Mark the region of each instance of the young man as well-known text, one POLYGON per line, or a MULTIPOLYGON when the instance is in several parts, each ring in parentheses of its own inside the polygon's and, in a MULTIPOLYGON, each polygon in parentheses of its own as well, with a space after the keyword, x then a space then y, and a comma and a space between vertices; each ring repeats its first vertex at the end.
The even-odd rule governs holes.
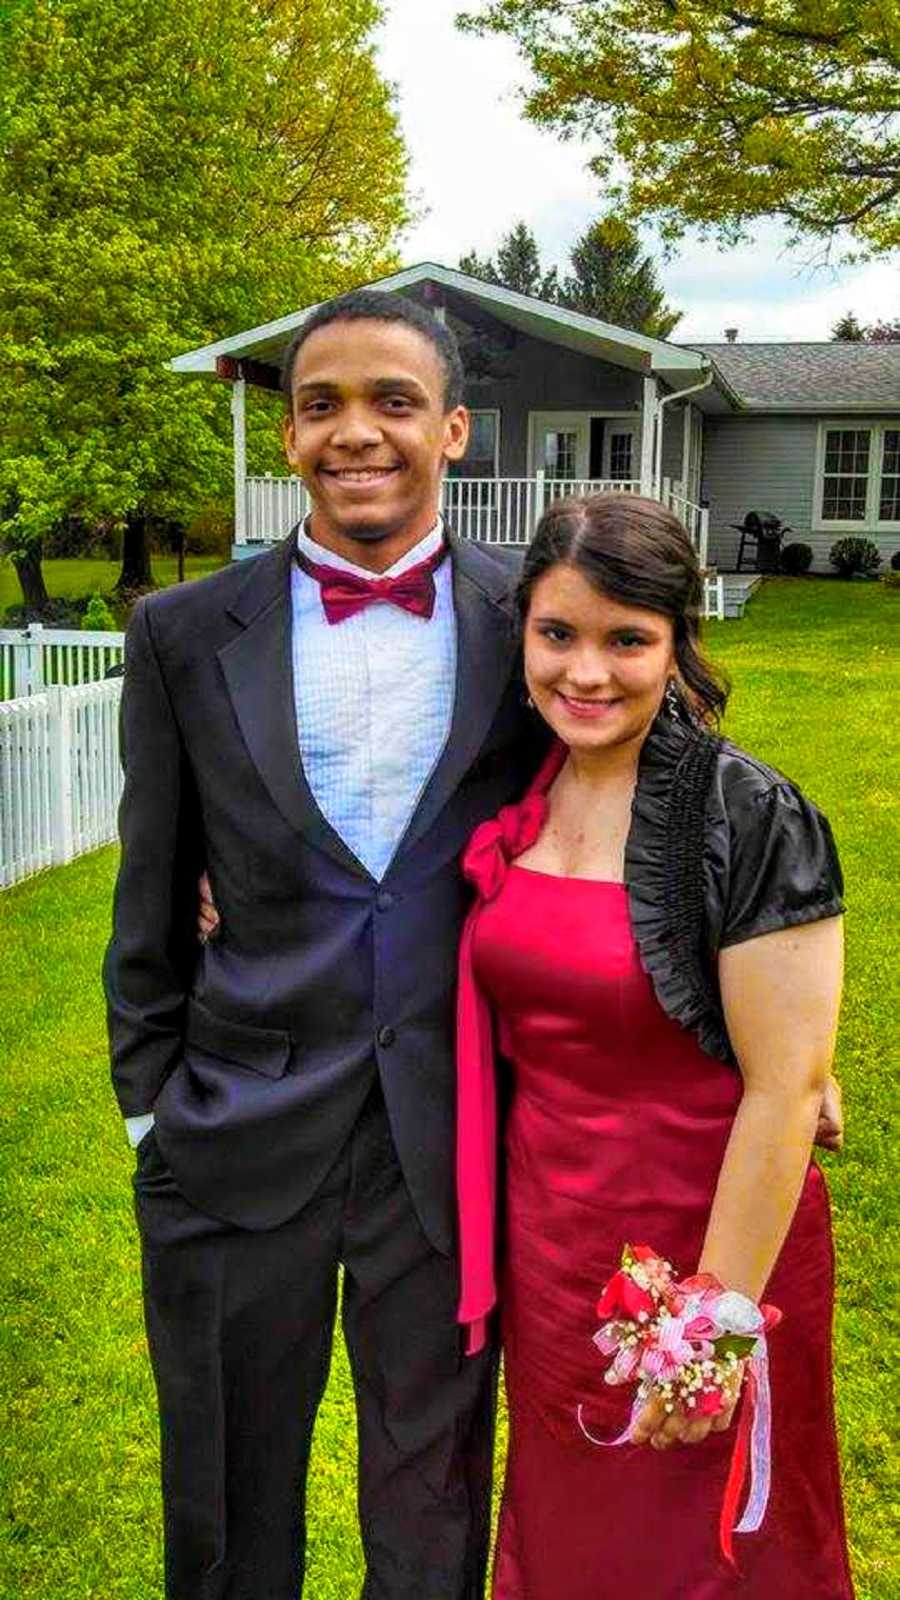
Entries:
POLYGON ((115 1087, 137 1149, 136 1189, 149 1343, 160 1400, 168 1600, 294 1600, 303 1577, 303 1493, 312 1427, 327 1375, 340 1263, 344 1267, 342 1316, 357 1398, 365 1596, 380 1600, 474 1600, 482 1594, 488 1542, 494 1361, 462 1356, 455 1318, 453 1005, 456 947, 466 901, 457 858, 472 828, 522 788, 535 759, 516 674, 511 602, 516 557, 455 541, 439 517, 441 473, 464 453, 469 425, 453 335, 413 303, 369 291, 324 306, 302 326, 286 359, 285 449, 313 499, 309 523, 263 556, 142 602, 129 628, 123 706, 122 861, 105 969, 115 1087), (194 937, 196 878, 206 868, 222 922, 218 938, 201 947, 194 937))

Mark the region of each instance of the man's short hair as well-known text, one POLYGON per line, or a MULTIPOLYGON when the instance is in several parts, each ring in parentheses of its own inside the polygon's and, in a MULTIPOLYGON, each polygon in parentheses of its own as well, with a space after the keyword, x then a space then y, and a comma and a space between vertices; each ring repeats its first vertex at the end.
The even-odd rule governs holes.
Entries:
POLYGON ((297 354, 311 334, 317 330, 338 321, 370 320, 397 323, 413 328, 431 343, 437 353, 444 376, 444 405, 447 412, 463 402, 464 373, 458 345, 452 330, 416 302, 399 295, 373 290, 357 290, 321 304, 295 332, 283 359, 281 385, 289 410, 292 406, 292 383, 297 354))

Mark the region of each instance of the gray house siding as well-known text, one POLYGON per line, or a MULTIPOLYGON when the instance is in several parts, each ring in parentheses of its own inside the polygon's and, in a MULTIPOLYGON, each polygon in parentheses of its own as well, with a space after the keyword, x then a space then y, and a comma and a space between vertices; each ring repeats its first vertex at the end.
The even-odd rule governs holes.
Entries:
POLYGON ((683 465, 684 403, 672 403, 665 406, 663 413, 663 442, 661 464, 661 476, 675 482, 682 479, 683 465))
MULTIPOLYGON (((773 512, 794 529, 794 537, 817 546, 811 530, 817 427, 816 418, 782 416, 774 417, 706 417, 705 430, 703 494, 710 507, 710 561, 724 571, 735 569, 740 535, 729 524, 741 522, 748 510, 773 512)), ((827 535, 820 540, 830 546, 827 535)))
MULTIPOLYGON (((703 491, 710 508, 710 560, 725 572, 735 568, 740 535, 728 525, 740 522, 748 510, 773 511, 793 529, 788 541, 808 543, 813 549, 813 571, 831 572, 828 555, 833 544, 851 531, 845 528, 814 529, 816 456, 820 422, 831 418, 782 416, 706 418, 703 491)), ((895 532, 874 532, 862 527, 855 531, 876 543, 885 564, 900 545, 900 524, 895 532)), ((849 426, 867 426, 880 420, 876 417, 855 417, 849 426)))
POLYGON ((502 377, 482 379, 467 378, 464 403, 472 409, 500 409, 500 475, 504 477, 522 477, 528 474, 528 415, 534 411, 584 411, 611 412, 632 411, 638 416, 642 397, 641 375, 568 349, 519 334, 513 347, 499 354, 505 371, 502 377))

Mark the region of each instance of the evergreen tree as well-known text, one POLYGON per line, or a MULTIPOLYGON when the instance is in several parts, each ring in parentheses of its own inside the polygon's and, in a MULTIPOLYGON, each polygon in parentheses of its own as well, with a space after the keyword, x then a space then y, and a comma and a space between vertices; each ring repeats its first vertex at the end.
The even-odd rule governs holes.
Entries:
POLYGON ((532 231, 524 221, 518 221, 502 239, 497 250, 496 261, 489 257, 482 259, 474 252, 459 259, 459 269, 469 275, 525 295, 555 302, 558 296, 557 274, 555 268, 546 273, 542 269, 537 245, 532 231))
MULTIPOLYGON (((166 363, 178 351, 259 323, 394 267, 394 239, 407 219, 406 160, 389 88, 380 80, 373 60, 372 33, 381 16, 378 0, 220 0, 211 10, 204 0, 28 0, 4 16, 0 81, 0 362, 4 401, 0 422, 0 535, 20 574, 27 604, 41 604, 40 541, 64 516, 124 526, 139 573, 146 581, 146 529, 152 516, 185 520, 198 505, 227 490, 231 470, 227 388, 174 377, 166 363)), ((261 453, 262 416, 252 411, 249 444, 258 468, 275 465, 276 456, 261 453)))
POLYGON ((524 221, 519 221, 502 240, 497 250, 497 272, 500 283, 508 289, 529 296, 539 296, 543 281, 538 250, 533 234, 524 221))
POLYGON ((473 251, 459 259, 458 266, 460 271, 479 280, 497 285, 500 281, 493 260, 489 257, 481 258, 473 251))
POLYGON ((832 329, 832 341, 884 343, 900 342, 900 319, 880 321, 866 326, 860 324, 854 312, 848 311, 832 329))
POLYGON ((668 307, 651 258, 643 254, 637 233, 629 224, 615 217, 604 217, 592 224, 578 240, 571 251, 572 273, 565 278, 559 294, 560 304, 613 324, 659 338, 667 338, 682 316, 668 307))
POLYGON ((865 333, 853 311, 847 311, 834 326, 831 333, 831 341, 846 342, 862 342, 865 338, 865 333))

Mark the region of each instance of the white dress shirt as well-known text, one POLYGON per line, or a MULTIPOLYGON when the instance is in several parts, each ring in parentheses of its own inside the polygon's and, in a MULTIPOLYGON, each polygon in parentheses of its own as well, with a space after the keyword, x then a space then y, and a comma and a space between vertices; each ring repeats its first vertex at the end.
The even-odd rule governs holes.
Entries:
MULTIPOLYGON (((309 787, 325 818, 375 879, 382 879, 448 738, 453 708, 456 666, 456 627, 452 588, 452 565, 449 555, 434 571, 436 598, 432 618, 419 617, 391 603, 375 603, 334 625, 326 621, 318 581, 295 565, 292 574, 292 639, 294 694, 300 752, 309 787)), ((298 548, 311 561, 369 578, 375 575, 319 546, 304 528, 298 529, 298 548)), ((397 576, 436 553, 444 536, 440 520, 423 539, 380 576, 397 576)))

